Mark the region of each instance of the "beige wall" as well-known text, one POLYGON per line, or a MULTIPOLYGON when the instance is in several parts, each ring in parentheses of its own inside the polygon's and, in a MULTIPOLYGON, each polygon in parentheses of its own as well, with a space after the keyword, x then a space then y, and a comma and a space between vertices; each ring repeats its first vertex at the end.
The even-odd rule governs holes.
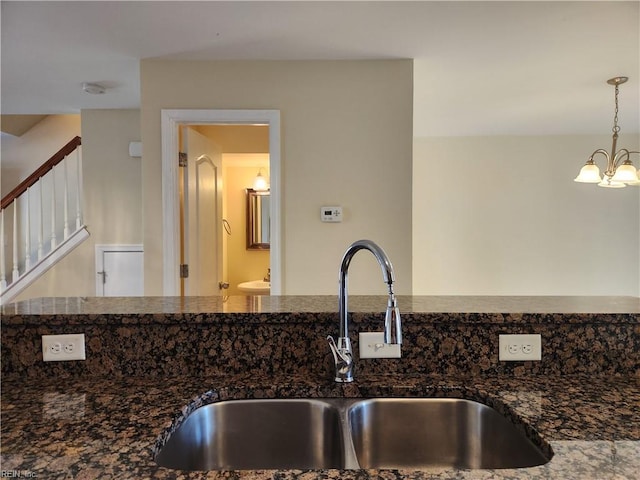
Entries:
MULTIPOLYGON (((640 295, 640 207, 640 188, 632 187, 616 190, 572 182, 593 149, 610 145, 610 136, 577 136, 414 138, 413 212, 413 288, 416 295, 640 295)), ((619 145, 637 151, 640 141, 637 135, 621 135, 619 145)))
POLYGON ((84 147, 84 156, 87 160, 84 170, 85 180, 85 190, 84 195, 88 214, 86 222, 93 236, 100 239, 100 243, 142 243, 141 212, 142 197, 141 158, 131 158, 128 152, 129 142, 140 141, 140 114, 138 110, 86 110, 81 113, 83 134, 89 143, 84 147))
POLYGON ((199 133, 214 139, 217 145, 219 145, 223 153, 264 153, 269 151, 269 127, 265 125, 198 125, 194 127, 199 133))
POLYGON ((82 144, 84 203, 84 220, 91 235, 88 239, 22 293, 16 300, 45 296, 95 296, 95 244, 143 244, 141 206, 142 200, 141 159, 128 156, 128 142, 140 140, 140 115, 138 110, 84 110, 82 114, 82 144))
MULTIPOLYGON (((412 139, 412 60, 384 61, 218 62, 181 62, 142 60, 141 67, 143 166, 145 269, 145 295, 162 295, 162 187, 160 118, 162 109, 276 109, 281 111, 283 259, 283 294, 336 294, 339 262, 346 247, 359 238, 370 238, 385 248, 396 268, 399 293, 411 293, 411 161, 412 139), (344 206, 344 223, 324 224, 319 221, 319 208, 326 204, 344 206)), ((364 253, 355 258, 350 288, 353 293, 385 293, 378 265, 364 253)))
POLYGON ((81 136, 80 115, 48 115, 21 136, 3 135, 1 144, 1 191, 3 197, 7 194, 61 148, 76 136, 81 136))

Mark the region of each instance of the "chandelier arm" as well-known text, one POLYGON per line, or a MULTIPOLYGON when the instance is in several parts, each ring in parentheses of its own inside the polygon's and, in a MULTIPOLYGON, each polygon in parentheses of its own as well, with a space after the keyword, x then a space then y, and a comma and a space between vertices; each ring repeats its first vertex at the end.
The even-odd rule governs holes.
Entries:
POLYGON ((630 155, 630 153, 627 149, 623 148, 622 148, 616 152, 614 157, 613 162, 614 169, 617 169, 620 164, 622 163, 623 159, 625 160, 629 159, 630 155))
POLYGON ((590 156, 590 161, 594 162, 594 156, 597 154, 601 154, 605 156, 606 160, 606 167, 604 171, 604 175, 608 177, 612 177, 615 173, 616 166, 614 164, 614 158, 606 150, 602 149, 598 149, 592 153, 591 158, 590 156))
POLYGON ((606 167, 604 174, 609 177, 613 176, 615 172, 614 157, 611 156, 606 150, 602 149, 598 149, 592 153, 590 159, 593 163, 595 154, 601 154, 605 156, 607 162, 606 167))
POLYGON ((594 156, 595 158, 596 154, 600 154, 604 155, 607 161, 607 165, 610 161, 610 156, 608 152, 606 150, 602 149, 596 149, 591 155, 589 159, 589 161, 594 162, 594 156))
POLYGON ((613 164, 614 162, 614 168, 618 168, 618 166, 624 161, 622 160, 626 161, 630 159, 631 154, 640 154, 640 152, 638 151, 630 151, 626 148, 622 148, 615 153, 614 159, 613 164))

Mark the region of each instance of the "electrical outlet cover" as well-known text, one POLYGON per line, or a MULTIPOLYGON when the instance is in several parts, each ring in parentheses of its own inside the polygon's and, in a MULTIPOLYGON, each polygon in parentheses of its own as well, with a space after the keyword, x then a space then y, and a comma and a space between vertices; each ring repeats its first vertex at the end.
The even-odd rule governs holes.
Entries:
POLYGON ((537 361, 541 360, 541 334, 499 334, 499 361, 537 361))
POLYGON ((52 361, 59 361, 82 360, 86 360, 85 347, 85 340, 83 332, 82 334, 45 335, 42 335, 42 345, 43 361, 47 362, 52 361))

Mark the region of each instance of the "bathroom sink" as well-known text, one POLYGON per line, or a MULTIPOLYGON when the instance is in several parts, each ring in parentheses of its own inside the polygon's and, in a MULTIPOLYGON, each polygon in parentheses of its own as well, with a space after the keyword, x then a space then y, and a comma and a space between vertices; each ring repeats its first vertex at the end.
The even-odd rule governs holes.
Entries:
POLYGON ((263 280, 255 280, 238 284, 238 289, 242 292, 254 295, 270 295, 270 283, 263 280))
POLYGON ((316 469, 339 468, 343 465, 343 452, 338 411, 328 403, 309 399, 262 399, 225 401, 204 406, 194 411, 171 436, 155 458, 160 466, 183 470, 304 469, 316 469))
POLYGON ((160 466, 182 470, 342 469, 385 469, 445 467, 470 469, 485 468, 521 468, 545 464, 550 459, 508 420, 491 407, 468 400, 435 398, 351 399, 345 398, 301 399, 263 399, 222 401, 198 408, 185 419, 170 436, 155 458, 160 466))
POLYGON ((541 465, 549 461, 535 445, 508 420, 492 408, 477 402, 458 399, 374 399, 359 401, 351 406, 348 413, 353 443, 360 468, 415 468, 436 466, 475 469, 520 468, 541 465))

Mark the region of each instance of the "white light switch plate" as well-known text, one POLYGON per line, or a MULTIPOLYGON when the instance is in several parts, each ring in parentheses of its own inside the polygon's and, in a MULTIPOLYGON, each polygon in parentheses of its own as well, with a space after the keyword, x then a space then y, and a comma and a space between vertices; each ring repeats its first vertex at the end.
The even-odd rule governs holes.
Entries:
POLYGON ((359 358, 401 358, 401 346, 392 344, 384 344, 384 332, 359 332, 359 358))

